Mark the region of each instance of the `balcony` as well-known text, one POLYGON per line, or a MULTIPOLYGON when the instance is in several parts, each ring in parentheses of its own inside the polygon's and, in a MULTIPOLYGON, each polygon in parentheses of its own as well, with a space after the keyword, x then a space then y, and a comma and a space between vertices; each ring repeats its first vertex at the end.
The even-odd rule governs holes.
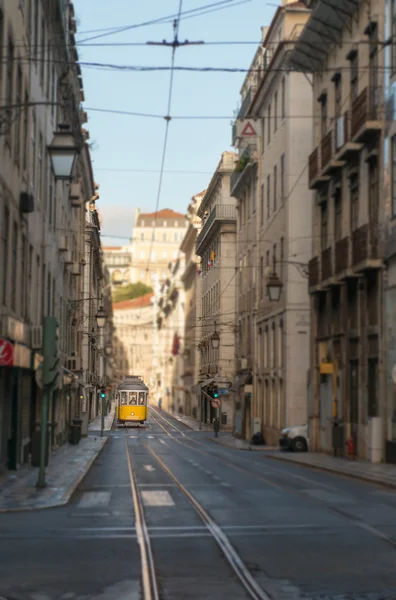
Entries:
POLYGON ((377 87, 370 90, 367 86, 354 101, 352 105, 351 118, 351 139, 355 142, 360 142, 365 143, 381 132, 383 125, 383 117, 380 116, 381 102, 381 94, 382 88, 377 87))
POLYGON ((382 264, 382 260, 379 257, 377 240, 375 239, 371 230, 370 229, 367 223, 356 230, 352 232, 352 266, 358 271, 381 268, 382 264))
POLYGON ((322 282, 330 279, 333 275, 333 269, 332 250, 331 246, 324 250, 321 255, 321 280, 322 282))
POLYGON ((337 160, 348 160, 362 150, 362 144, 351 141, 351 111, 347 110, 344 114, 336 120, 335 127, 335 151, 337 160))
POLYGON ((196 242, 196 249, 198 253, 207 237, 209 233, 215 225, 221 222, 236 222, 237 217, 235 205, 222 205, 220 204, 215 206, 204 224, 200 233, 197 237, 196 242))
POLYGON ((350 238, 346 237, 336 242, 335 247, 335 274, 339 275, 344 272, 346 272, 349 266, 349 254, 350 238))
POLYGON ((319 285, 319 259, 318 257, 314 257, 309 261, 308 266, 308 278, 309 286, 310 290, 315 287, 319 285))
POLYGON ((230 189, 231 195, 237 197, 238 193, 238 188, 245 178, 246 174, 250 172, 250 168, 257 162, 257 148, 256 144, 249 144, 245 149, 241 155, 231 176, 230 181, 230 189))
POLYGON ((309 189, 318 189, 330 180, 330 176, 323 176, 322 173, 321 162, 320 158, 321 150, 321 145, 319 145, 311 154, 309 157, 309 189))

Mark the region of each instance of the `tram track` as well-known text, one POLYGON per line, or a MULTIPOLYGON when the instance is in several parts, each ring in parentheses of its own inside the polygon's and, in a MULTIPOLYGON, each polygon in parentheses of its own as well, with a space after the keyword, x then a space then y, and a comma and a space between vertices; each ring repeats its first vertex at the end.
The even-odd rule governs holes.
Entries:
MULTIPOLYGON (((153 449, 145 441, 141 440, 142 445, 153 457, 161 468, 188 500, 207 528, 209 533, 217 544, 229 565, 241 583, 251 600, 272 600, 270 596, 262 589, 241 558, 222 529, 210 516, 202 505, 187 489, 153 449)), ((136 532, 141 554, 143 591, 145 600, 156 600, 160 598, 157 584, 154 559, 148 529, 145 518, 143 505, 137 485, 135 473, 126 438, 126 448, 129 472, 136 518, 136 532)), ((154 418, 157 423, 166 431, 164 427, 154 418)))
MULTIPOLYGON (((222 457, 215 453, 192 446, 184 441, 177 438, 164 428, 155 417, 153 417, 156 422, 167 434, 173 441, 198 453, 198 454, 212 458, 215 456, 217 460, 228 467, 241 472, 254 478, 262 481, 271 487, 296 496, 303 499, 313 505, 341 518, 346 522, 370 533, 392 547, 396 551, 396 538, 385 533, 357 517, 342 509, 330 506, 324 501, 317 498, 312 497, 290 485, 273 481, 269 478, 255 472, 222 457)), ((206 448, 206 445, 194 439, 187 440, 201 447, 206 448)), ((155 411, 155 413, 172 426, 176 430, 181 432, 179 429, 161 415, 155 411)), ((267 465, 262 465, 254 461, 255 466, 266 469, 267 465)), ((268 467, 272 471, 283 474, 280 470, 273 467, 268 467)))

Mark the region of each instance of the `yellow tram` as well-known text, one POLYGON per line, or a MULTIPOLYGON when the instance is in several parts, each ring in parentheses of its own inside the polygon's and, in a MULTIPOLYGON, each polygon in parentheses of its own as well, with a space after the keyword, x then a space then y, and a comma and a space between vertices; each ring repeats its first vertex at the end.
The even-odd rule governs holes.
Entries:
POLYGON ((117 387, 116 399, 117 403, 116 415, 117 419, 117 425, 126 425, 130 423, 144 424, 148 417, 148 400, 149 390, 143 381, 139 376, 127 376, 122 384, 117 387))

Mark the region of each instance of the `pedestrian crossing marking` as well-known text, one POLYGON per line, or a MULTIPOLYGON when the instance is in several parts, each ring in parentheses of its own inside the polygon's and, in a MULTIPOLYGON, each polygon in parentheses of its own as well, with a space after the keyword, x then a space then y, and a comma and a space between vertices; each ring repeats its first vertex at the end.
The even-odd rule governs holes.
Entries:
POLYGON ((152 491, 148 491, 146 490, 141 492, 143 503, 147 506, 174 506, 175 504, 170 495, 168 491, 164 490, 152 491))
POLYGON ((102 491, 100 492, 84 492, 80 501, 78 504, 78 508, 99 508, 99 507, 103 508, 108 506, 110 502, 112 492, 102 491))

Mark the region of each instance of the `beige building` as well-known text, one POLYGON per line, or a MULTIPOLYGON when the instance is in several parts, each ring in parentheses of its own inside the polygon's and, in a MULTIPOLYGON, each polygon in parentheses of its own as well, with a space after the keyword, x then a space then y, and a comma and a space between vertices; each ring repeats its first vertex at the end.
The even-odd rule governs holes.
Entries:
POLYGON ((300 2, 284 2, 277 10, 269 27, 263 30, 263 42, 256 54, 242 90, 242 106, 234 127, 234 143, 238 150, 238 160, 231 178, 231 195, 238 199, 237 268, 237 377, 234 384, 237 400, 235 434, 249 439, 255 433, 261 431, 267 444, 277 444, 282 427, 306 424, 307 414, 307 377, 309 366, 309 298, 307 288, 307 266, 311 253, 312 198, 303 175, 311 145, 312 88, 309 79, 303 74, 287 71, 288 58, 311 12, 300 2), (280 301, 271 302, 267 294, 268 276, 275 273, 282 286, 280 301))
POLYGON ((131 247, 132 260, 131 275, 131 283, 140 281, 150 285, 157 279, 161 282, 165 281, 168 274, 168 267, 169 263, 175 264, 179 254, 179 249, 187 227, 187 223, 184 215, 169 209, 163 209, 156 213, 142 213, 137 208, 135 218, 131 247))
POLYGON ((153 386, 153 333, 154 325, 153 292, 132 300, 126 300, 113 304, 113 319, 115 327, 115 333, 117 340, 117 361, 119 372, 121 379, 127 375, 137 375, 142 377, 147 385, 153 386))
MULTIPOLYGON (((51 423, 50 450, 67 441, 71 419, 81 415, 85 379, 82 352, 87 339, 81 329, 82 307, 86 304, 83 274, 88 271, 97 299, 85 313, 94 324, 94 336, 99 337, 94 317, 99 305, 105 281, 101 269, 99 218, 95 206, 88 217, 95 236, 97 269, 86 262, 86 209, 95 192, 87 131, 83 127, 88 117, 81 108, 84 92, 75 39, 76 25, 73 2, 55 3, 23 2, 3 0, 0 9, 0 42, 3 49, 3 60, 0 65, 0 106, 3 116, 0 127, 0 304, 0 346, 10 352, 6 362, 2 351, 0 362, 0 471, 9 468, 14 469, 29 462, 32 451, 32 435, 35 421, 41 417, 42 392, 35 378, 35 371, 42 361, 43 317, 55 316, 59 324, 59 356, 60 372, 56 389, 51 394, 49 416, 51 423), (67 125, 80 151, 69 181, 62 180, 54 169, 49 148, 59 123, 67 125), (37 62, 31 54, 31 48, 39 48, 41 59, 37 62), (57 45, 47 42, 56 39, 57 45)), ((98 360, 85 366, 95 378, 101 372, 98 360)), ((102 350, 101 340, 97 338, 96 355, 102 350)))
POLYGON ((185 311, 184 334, 183 367, 184 402, 183 413, 198 419, 199 413, 198 399, 196 385, 199 379, 200 357, 198 346, 201 336, 198 318, 201 314, 202 290, 202 279, 198 273, 200 269, 200 259, 195 252, 195 244, 197 236, 200 232, 202 223, 201 219, 197 214, 202 200, 207 190, 193 196, 187 210, 186 218, 189 225, 179 250, 185 254, 185 269, 181 276, 185 292, 185 311))
MULTIPOLYGON (((341 421, 340 452, 345 452, 345 440, 351 438, 358 456, 377 462, 383 458, 395 437, 392 430, 393 400, 387 405, 385 378, 392 382, 393 360, 384 373, 386 362, 386 339, 388 335, 390 352, 395 358, 392 325, 396 322, 394 309, 388 304, 389 330, 384 321, 384 217, 391 218, 389 183, 384 176, 384 161, 388 161, 388 151, 384 141, 384 72, 389 85, 389 51, 383 47, 383 40, 388 39, 391 14, 386 12, 386 2, 357 3, 333 0, 331 4, 318 0, 312 7, 312 14, 292 54, 292 67, 313 73, 313 112, 315 123, 311 152, 307 160, 309 188, 315 191, 313 206, 313 257, 309 265, 309 289, 311 296, 311 367, 313 392, 308 411, 312 449, 330 452, 333 448, 333 417, 341 421), (321 49, 320 54, 312 50, 318 43, 321 49), (334 42, 325 41, 330 35, 334 42), (385 30, 384 17, 389 25, 385 30)), ((394 267, 389 266, 389 301, 395 284, 394 267)), ((390 383, 389 397, 395 393, 390 383)), ((386 252, 392 255, 391 242, 386 252)))
POLYGON ((234 378, 235 366, 235 285, 236 225, 237 221, 236 200, 230 196, 230 178, 235 165, 236 155, 232 152, 224 152, 202 200, 197 214, 202 219, 202 228, 196 240, 196 254, 201 257, 201 314, 197 322, 200 333, 199 349, 201 354, 198 393, 201 420, 206 423, 212 422, 214 418, 220 416, 221 429, 232 429, 234 424, 234 397, 230 389, 234 378), (213 383, 217 385, 220 391, 220 409, 213 408, 212 403, 211 391, 213 383), (219 335, 219 344, 213 343, 219 335))
POLYGON ((112 288, 114 290, 119 287, 127 285, 131 283, 132 273, 132 254, 129 246, 105 246, 103 248, 104 260, 109 271, 112 288))

